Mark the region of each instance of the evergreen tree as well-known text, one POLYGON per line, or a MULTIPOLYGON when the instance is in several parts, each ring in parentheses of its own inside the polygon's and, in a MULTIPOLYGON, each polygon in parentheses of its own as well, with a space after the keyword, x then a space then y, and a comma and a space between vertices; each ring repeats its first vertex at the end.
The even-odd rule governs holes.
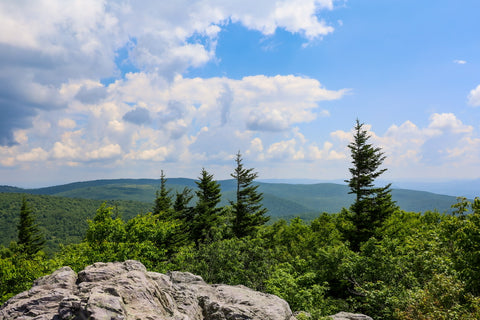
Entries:
POLYGON ((193 221, 191 221, 190 235, 197 245, 200 243, 204 243, 215 239, 215 231, 218 227, 221 209, 217 207, 221 199, 221 191, 219 183, 213 179, 213 175, 208 173, 203 167, 201 175, 196 183, 198 188, 196 192, 197 200, 196 206, 193 210, 193 221))
POLYGON ((165 177, 163 170, 161 170, 160 185, 160 190, 156 192, 155 206, 154 206, 153 210, 153 214, 158 215, 162 214, 168 216, 171 212, 170 213, 172 206, 172 199, 170 196, 170 189, 167 189, 166 184, 167 180, 165 177))
POLYGON ((29 255, 33 255, 42 249, 45 243, 45 240, 42 233, 35 222, 32 209, 29 206, 25 197, 25 195, 22 199, 22 205, 20 211, 20 220, 18 226, 18 244, 21 245, 22 250, 29 255))
POLYGON ((375 179, 385 172, 387 168, 379 169, 386 157, 379 147, 375 147, 368 142, 370 136, 364 128, 364 124, 357 119, 355 128, 354 139, 348 146, 351 151, 351 154, 353 167, 349 169, 352 178, 344 181, 348 183, 350 190, 349 194, 356 194, 355 202, 351 205, 349 218, 353 224, 355 230, 351 230, 347 232, 347 238, 351 241, 352 248, 358 249, 361 243, 367 240, 373 235, 375 231, 397 208, 393 200, 392 202, 390 184, 383 187, 376 187, 374 184, 375 179))
POLYGON ((175 201, 173 206, 173 210, 175 217, 179 222, 176 227, 177 231, 172 238, 174 238, 173 242, 178 245, 186 244, 190 240, 191 226, 190 224, 193 219, 194 213, 194 207, 189 206, 189 202, 193 199, 192 189, 186 187, 180 192, 176 191, 175 201))
POLYGON ((188 207, 189 202, 191 201, 193 197, 191 188, 185 187, 182 192, 176 192, 175 203, 174 201, 173 207, 174 211, 178 214, 179 217, 182 217, 185 213, 187 211, 191 208, 188 207))
POLYGON ((236 201, 230 201, 234 216, 232 228, 233 234, 239 238, 252 235, 258 227, 266 223, 269 219, 269 217, 264 215, 267 213, 267 209, 263 207, 262 202, 263 198, 263 194, 258 192, 258 185, 253 185, 253 181, 258 177, 258 173, 253 172, 254 168, 247 169, 243 167, 242 160, 240 152, 238 152, 235 161, 237 165, 232 176, 236 181, 237 186, 236 193, 236 201))

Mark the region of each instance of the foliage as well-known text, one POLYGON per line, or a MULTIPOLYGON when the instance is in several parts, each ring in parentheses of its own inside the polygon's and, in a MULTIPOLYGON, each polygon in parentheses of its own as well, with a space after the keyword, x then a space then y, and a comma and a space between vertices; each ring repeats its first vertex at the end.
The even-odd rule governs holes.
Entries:
POLYGON ((22 251, 29 255, 33 255, 40 251, 43 247, 45 242, 43 235, 35 221, 32 210, 29 206, 25 197, 25 195, 22 199, 22 205, 20 211, 20 220, 18 226, 18 243, 22 251))
MULTIPOLYGON (((37 222, 46 239, 44 250, 49 254, 59 250, 59 246, 82 241, 88 226, 85 220, 93 218, 97 208, 106 200, 109 206, 117 207, 121 217, 127 221, 138 214, 151 211, 155 197, 155 191, 159 183, 158 179, 122 179, 118 180, 99 180, 49 188, 26 190, 34 193, 48 192, 52 195, 39 195, 22 193, 0 193, 0 244, 8 246, 11 241, 16 241, 18 235, 17 228, 22 197, 25 195, 29 204, 34 210, 37 222)), ((334 213, 350 206, 354 199, 353 195, 348 194, 348 186, 330 183, 310 184, 306 185, 256 182, 259 186, 258 190, 264 197, 262 204, 268 211, 271 223, 281 219, 290 220, 299 216, 305 221, 312 221, 322 212, 334 213)), ((450 206, 455 202, 455 197, 410 190, 393 189, 392 197, 404 211, 423 212, 436 209, 441 212, 451 212, 450 206)), ((172 197, 177 200, 175 193, 183 194, 184 189, 192 189, 186 208, 192 202, 196 185, 193 179, 170 178, 167 182, 167 188, 173 190, 172 197)), ((226 207, 236 198, 236 185, 234 179, 219 181, 223 197, 218 207, 226 207)), ((11 191, 25 192, 25 189, 13 189, 11 191)))
MULTIPOLYGON (((402 320, 425 319, 480 319, 480 198, 470 201, 461 197, 453 206, 454 214, 450 215, 436 211, 410 212, 380 206, 381 210, 387 210, 388 214, 370 216, 376 219, 370 236, 353 248, 345 238, 346 232, 356 232, 353 210, 344 209, 335 214, 321 213, 309 222, 296 217, 288 221, 280 219, 268 225, 259 224, 259 220, 244 220, 253 223, 240 233, 231 232, 240 209, 233 201, 232 206, 222 206, 219 201, 220 186, 207 171, 203 169, 193 198, 190 187, 177 192, 174 204, 170 202, 169 210, 152 213, 139 208, 137 214, 124 219, 113 203, 99 203, 92 211, 80 216, 87 221, 78 242, 65 245, 54 255, 49 257, 42 251, 30 254, 22 251, 23 246, 11 241, 9 247, 0 246, 0 303, 31 286, 34 279, 49 273, 61 266, 69 264, 76 272, 97 261, 122 261, 128 259, 140 260, 150 271, 165 272, 172 270, 190 271, 201 276, 209 283, 241 284, 264 292, 276 294, 287 300, 293 311, 306 311, 299 318, 317 320, 340 311, 362 312, 376 319, 395 319, 402 320)), ((236 177, 242 173, 251 178, 250 183, 256 178, 256 172, 242 167, 240 154, 237 154, 236 177)), ((15 195, 18 202, 16 213, 9 218, 18 217, 21 201, 20 195, 15 195)), ((254 202, 249 213, 264 212, 254 202)), ((73 211, 81 202, 64 202, 73 211)), ((248 189, 252 184, 241 184, 235 180, 239 190, 248 189)), ((257 189, 253 188, 254 193, 261 198, 257 189)), ((240 199, 247 202, 248 195, 240 199)), ((28 196, 29 200, 39 198, 28 196)), ((45 211, 40 205, 41 213, 45 211)))
POLYGON ((188 206, 189 202, 191 201, 193 197, 192 193, 192 189, 185 187, 181 192, 177 191, 176 190, 176 194, 175 201, 173 207, 174 211, 178 214, 179 217, 183 217, 187 215, 187 213, 190 209, 188 206))
POLYGON ((34 254, 25 254, 22 249, 13 244, 8 248, 0 246, 0 304, 21 291, 29 290, 34 280, 54 270, 59 267, 55 260, 46 259, 44 252, 40 251, 34 254))
POLYGON ((274 263, 272 251, 264 246, 262 239, 245 237, 240 238, 225 239, 206 244, 202 244, 198 249, 191 247, 177 256, 175 265, 177 269, 189 271, 202 276, 207 282, 214 283, 221 283, 233 285, 242 284, 257 290, 265 290, 265 281, 269 276, 271 268, 274 263))
POLYGON ((470 294, 466 293, 463 283, 453 276, 449 276, 444 274, 435 274, 431 280, 427 282, 423 288, 414 290, 410 290, 406 298, 406 307, 402 310, 398 310, 394 313, 396 318, 402 320, 411 320, 415 319, 422 320, 432 319, 439 320, 471 320, 480 319, 480 297, 476 297, 470 294))
POLYGON ((197 200, 195 207, 192 210, 192 216, 185 222, 188 226, 191 238, 197 246, 201 243, 206 243, 218 239, 218 227, 220 220, 220 214, 222 209, 217 207, 221 199, 221 194, 220 185, 213 179, 213 175, 208 173, 203 167, 198 183, 196 182, 198 189, 196 192, 197 200))
POLYGON ((466 206, 467 210, 473 211, 467 216, 460 215, 458 220, 450 219, 448 224, 444 227, 451 233, 451 241, 450 243, 453 254, 453 259, 456 269, 459 273, 460 279, 464 281, 467 290, 475 295, 480 295, 480 198, 476 197, 473 203, 468 202, 466 206))
POLYGON ((160 188, 161 189, 156 192, 156 196, 154 204, 153 213, 157 215, 161 213, 166 213, 170 211, 172 206, 172 199, 170 195, 171 190, 166 187, 166 184, 167 180, 164 174, 163 170, 161 171, 160 184, 160 188))
POLYGON ((233 234, 239 238, 253 235, 257 228, 258 227, 266 223, 270 218, 266 215, 267 209, 263 207, 261 202, 263 198, 262 194, 257 191, 259 185, 253 185, 253 181, 258 177, 258 173, 253 172, 253 168, 246 169, 243 166, 242 160, 240 152, 238 152, 235 159, 236 167, 231 175, 236 181, 236 197, 235 201, 231 201, 232 208, 234 213, 234 218, 232 228, 233 234))
MULTIPOLYGON (((19 222, 19 214, 21 207, 23 197, 25 196, 28 203, 33 210, 35 215, 35 219, 46 240, 44 248, 45 252, 50 255, 59 250, 61 245, 81 242, 88 227, 87 220, 92 219, 97 209, 104 201, 84 199, 75 199, 52 196, 40 195, 31 195, 15 193, 0 193, 0 245, 8 246, 10 242, 17 240, 18 232, 16 227, 19 222)), ((151 203, 147 203, 131 201, 119 201, 107 201, 108 206, 114 207, 119 216, 127 220, 142 212, 146 212, 151 209, 151 203)))
POLYGON ((346 236, 355 250, 358 250, 361 244, 375 234, 375 229, 379 227, 386 218, 396 210, 396 206, 392 199, 391 195, 390 184, 384 187, 376 187, 373 182, 388 169, 379 169, 386 157, 379 147, 375 147, 367 141, 371 138, 366 129, 363 128, 364 124, 357 119, 354 131, 354 140, 348 146, 351 152, 352 161, 353 167, 349 169, 351 176, 350 180, 345 180, 348 184, 350 188, 350 192, 356 196, 355 201, 350 208, 351 215, 347 217, 353 222, 354 230, 347 232, 346 236))

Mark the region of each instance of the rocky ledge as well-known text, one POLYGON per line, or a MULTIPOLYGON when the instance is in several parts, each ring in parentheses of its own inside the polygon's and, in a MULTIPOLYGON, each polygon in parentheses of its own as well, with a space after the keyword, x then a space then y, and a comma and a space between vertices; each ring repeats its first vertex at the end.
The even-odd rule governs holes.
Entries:
MULTIPOLYGON (((19 320, 152 320, 160 319, 169 320, 246 320, 251 319, 274 320, 295 320, 287 303, 279 297, 254 291, 243 286, 209 285, 200 277, 184 272, 172 272, 165 274, 150 272, 138 261, 129 260, 121 263, 95 263, 77 274, 69 267, 64 267, 49 275, 35 281, 32 288, 11 298, 0 309, 0 319, 19 320)), ((346 317, 336 319, 351 319, 346 317)), ((368 319, 366 318, 350 318, 354 319, 368 319)))

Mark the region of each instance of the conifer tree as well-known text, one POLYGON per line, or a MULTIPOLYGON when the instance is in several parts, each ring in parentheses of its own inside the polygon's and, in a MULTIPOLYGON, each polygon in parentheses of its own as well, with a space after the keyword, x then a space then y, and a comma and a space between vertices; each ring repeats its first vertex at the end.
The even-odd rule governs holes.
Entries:
POLYGON ((153 214, 158 215, 161 213, 168 216, 171 210, 172 206, 172 199, 170 196, 170 192, 171 190, 166 187, 166 184, 167 180, 165 177, 163 170, 161 170, 160 185, 160 190, 156 192, 155 206, 154 206, 153 210, 153 214))
POLYGON ((262 202, 263 198, 263 194, 257 191, 258 185, 253 184, 254 180, 258 177, 258 173, 254 172, 254 168, 247 169, 243 167, 242 158, 240 152, 238 152, 235 161, 237 166, 231 175, 236 181, 236 201, 230 201, 234 216, 232 228, 233 233, 236 237, 241 238, 246 236, 253 235, 258 227, 266 223, 270 219, 266 215, 267 209, 263 207, 262 202))
POLYGON ((191 188, 186 187, 180 192, 176 191, 176 195, 174 205, 173 203, 173 208, 176 213, 181 217, 185 214, 184 213, 190 209, 188 206, 189 202, 191 201, 193 197, 191 188))
POLYGON ((190 233, 192 238, 196 244, 203 243, 214 240, 215 236, 215 231, 218 227, 221 209, 217 207, 221 199, 221 191, 219 183, 213 179, 213 174, 210 174, 202 167, 201 175, 196 183, 198 188, 196 192, 197 202, 193 210, 193 218, 191 222, 191 226, 190 233))
POLYGON ((386 157, 380 148, 368 143, 370 136, 364 126, 357 118, 354 135, 354 140, 348 146, 351 151, 351 154, 353 167, 349 169, 352 178, 344 181, 348 183, 350 190, 349 194, 356 194, 355 202, 351 205, 349 218, 353 223, 355 230, 348 232, 347 237, 351 241, 352 248, 358 249, 361 243, 367 240, 375 233, 375 229, 379 227, 397 208, 394 201, 392 201, 391 194, 390 183, 383 187, 376 187, 374 183, 376 178, 385 172, 387 168, 379 169, 386 157))
POLYGON ((29 255, 33 255, 42 249, 45 243, 45 240, 42 233, 35 222, 32 209, 30 208, 28 204, 25 196, 23 196, 22 201, 20 212, 20 220, 18 226, 18 242, 21 246, 23 251, 29 255))

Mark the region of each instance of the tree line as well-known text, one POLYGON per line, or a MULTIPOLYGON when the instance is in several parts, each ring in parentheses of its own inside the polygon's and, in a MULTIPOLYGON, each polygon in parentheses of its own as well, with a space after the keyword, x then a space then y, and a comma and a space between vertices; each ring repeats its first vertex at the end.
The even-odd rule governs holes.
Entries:
POLYGON ((385 156, 381 149, 371 144, 369 133, 357 119, 352 141, 349 145, 352 158, 351 177, 346 181, 355 197, 355 203, 335 214, 322 213, 309 224, 298 218, 289 221, 281 220, 269 225, 267 213, 261 204, 262 196, 254 182, 258 175, 253 168, 245 168, 240 152, 236 156, 232 176, 236 182, 236 197, 228 206, 218 207, 221 191, 212 174, 202 169, 194 191, 187 188, 174 194, 166 186, 167 179, 162 172, 152 211, 124 221, 113 208, 103 204, 89 222, 83 242, 64 246, 54 257, 47 257, 41 249, 41 240, 32 241, 40 234, 33 228, 19 228, 19 241, 9 247, 0 249, 0 300, 4 301, 16 293, 28 289, 34 279, 64 265, 69 265, 77 271, 94 262, 133 259, 141 261, 151 271, 164 272, 171 270, 189 271, 202 276, 209 283, 242 284, 261 291, 275 294, 287 300, 294 311, 305 310, 313 320, 340 311, 362 312, 376 319, 480 319, 480 198, 470 203, 466 198, 459 198, 452 216, 431 210, 423 213, 406 212, 399 209, 391 198, 389 185, 377 187, 374 180, 386 171, 382 166, 385 156), (20 240, 20 233, 28 233, 30 237, 31 241, 20 240))

